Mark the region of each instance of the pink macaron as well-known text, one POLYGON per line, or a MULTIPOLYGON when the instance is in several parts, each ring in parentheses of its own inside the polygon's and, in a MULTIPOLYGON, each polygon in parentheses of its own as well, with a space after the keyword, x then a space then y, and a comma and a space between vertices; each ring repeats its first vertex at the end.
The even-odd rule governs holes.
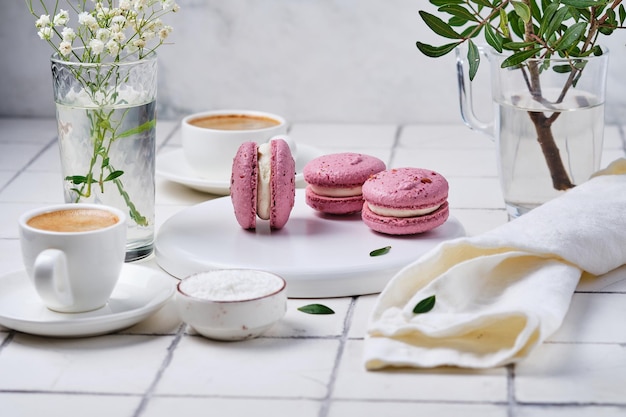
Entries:
POLYGON ((260 145, 254 142, 243 143, 239 148, 233 160, 230 192, 236 219, 243 229, 252 229, 256 227, 257 217, 269 221, 270 227, 276 229, 284 227, 288 220, 295 201, 295 162, 287 142, 282 139, 275 139, 260 145))
POLYGON ((417 168, 400 168, 383 171, 368 179, 363 185, 363 196, 365 201, 362 211, 362 218, 365 224, 375 231, 386 234, 397 235, 405 235, 421 233, 431 230, 443 224, 448 219, 449 211, 447 199, 449 187, 446 179, 440 174, 432 170, 417 168))
POLYGON ((330 214, 346 214, 358 212, 362 209, 364 202, 361 189, 364 182, 372 175, 385 169, 385 163, 376 157, 358 153, 334 153, 320 156, 307 163, 303 170, 303 176, 307 184, 305 195, 306 204, 318 211, 330 214))

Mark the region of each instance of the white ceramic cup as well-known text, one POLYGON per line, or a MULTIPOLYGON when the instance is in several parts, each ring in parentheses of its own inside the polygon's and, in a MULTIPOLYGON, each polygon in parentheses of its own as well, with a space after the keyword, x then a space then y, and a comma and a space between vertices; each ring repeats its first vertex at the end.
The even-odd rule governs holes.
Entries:
POLYGON ((112 207, 92 204, 62 204, 39 208, 23 214, 19 219, 20 241, 25 268, 44 304, 51 310, 67 313, 74 313, 94 310, 104 306, 110 297, 118 281, 125 258, 126 246, 126 216, 122 211, 112 207))
POLYGON ((247 110, 238 110, 219 110, 196 113, 183 118, 181 127, 183 152, 187 163, 199 177, 214 180, 230 180, 233 158, 242 143, 252 141, 260 144, 268 141, 274 137, 279 136, 288 142, 295 158, 295 147, 292 140, 286 136, 287 128, 287 121, 280 116, 266 112, 247 110), (265 118, 277 122, 272 126, 261 128, 228 130, 216 128, 201 127, 195 124, 199 120, 226 115, 245 116, 256 118, 265 118))

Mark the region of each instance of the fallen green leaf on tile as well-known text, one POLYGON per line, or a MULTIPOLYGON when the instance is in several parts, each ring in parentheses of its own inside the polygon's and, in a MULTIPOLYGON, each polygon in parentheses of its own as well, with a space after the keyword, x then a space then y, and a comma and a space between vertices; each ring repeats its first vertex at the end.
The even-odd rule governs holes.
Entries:
POLYGON ((428 312, 434 307, 436 301, 436 297, 437 296, 433 295, 431 296, 426 298, 417 303, 413 310, 413 313, 418 314, 420 314, 428 312))
POLYGON ((381 248, 371 251, 369 255, 373 257, 376 256, 380 256, 385 254, 389 252, 391 248, 391 246, 387 246, 382 248, 381 248))
POLYGON ((320 304, 309 304, 311 305, 306 305, 298 308, 299 311, 309 314, 334 314, 335 312, 330 308, 324 305, 320 304))

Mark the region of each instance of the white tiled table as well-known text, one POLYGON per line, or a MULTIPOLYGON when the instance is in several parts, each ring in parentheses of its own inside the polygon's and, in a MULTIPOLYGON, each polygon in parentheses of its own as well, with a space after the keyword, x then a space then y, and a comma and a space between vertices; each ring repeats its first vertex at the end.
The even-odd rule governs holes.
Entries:
MULTIPOLYGON (((586 417, 626 415, 626 270, 618 270, 598 279, 581 282, 562 328, 520 365, 481 371, 459 369, 364 371, 361 354, 367 319, 375 299, 374 295, 319 300, 336 311, 336 315, 322 316, 306 315, 295 309, 306 302, 291 298, 285 318, 261 338, 237 343, 214 342, 193 334, 179 321, 171 302, 149 319, 129 329, 114 334, 92 338, 58 339, 32 336, 0 327, 0 416, 170 417, 175 416, 284 416, 313 417, 434 415, 438 417, 455 416, 508 417, 517 416, 586 417)), ((449 178, 451 212, 473 236, 507 221, 496 174, 494 147, 490 140, 461 126, 334 125, 309 123, 292 125, 291 134, 298 142, 318 147, 322 152, 358 151, 376 155, 392 166, 422 166, 437 170, 449 178)), ((0 274, 22 269, 16 221, 22 211, 45 204, 62 202, 55 120, 0 119, 0 274)), ((157 226, 184 207, 205 201, 211 197, 159 178, 157 184, 157 226)), ((167 152, 181 145, 177 121, 158 124, 158 152, 167 152)), ((612 126, 606 132, 604 163, 623 155, 624 127, 612 126)), ((153 257, 141 263, 158 269, 153 257)))

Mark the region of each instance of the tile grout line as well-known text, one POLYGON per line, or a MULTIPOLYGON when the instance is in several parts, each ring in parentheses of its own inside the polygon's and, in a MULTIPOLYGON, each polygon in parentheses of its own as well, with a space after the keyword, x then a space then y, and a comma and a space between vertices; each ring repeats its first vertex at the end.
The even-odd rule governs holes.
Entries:
POLYGON ((506 366, 507 374, 507 417, 515 417, 516 413, 516 407, 517 405, 515 397, 515 364, 510 364, 506 366))
POLYGON ((331 373, 326 395, 322 400, 321 406, 317 417, 327 417, 328 415, 339 367, 345 350, 345 346, 348 339, 348 335, 358 296, 353 296, 350 303, 344 322, 343 330, 339 341, 339 345, 331 373))
POLYGON ((4 185, 0 187, 0 194, 17 178, 24 172, 42 155, 56 143, 58 137, 55 137, 52 139, 29 160, 22 168, 18 169, 15 173, 4 185))
POLYGON ((183 322, 180 326, 175 336, 167 350, 167 353, 153 381, 144 394, 143 394, 140 402, 133 414, 133 417, 138 417, 143 415, 149 402, 152 398, 153 394, 165 371, 169 366, 174 356, 174 352, 185 334, 187 326, 183 322))

